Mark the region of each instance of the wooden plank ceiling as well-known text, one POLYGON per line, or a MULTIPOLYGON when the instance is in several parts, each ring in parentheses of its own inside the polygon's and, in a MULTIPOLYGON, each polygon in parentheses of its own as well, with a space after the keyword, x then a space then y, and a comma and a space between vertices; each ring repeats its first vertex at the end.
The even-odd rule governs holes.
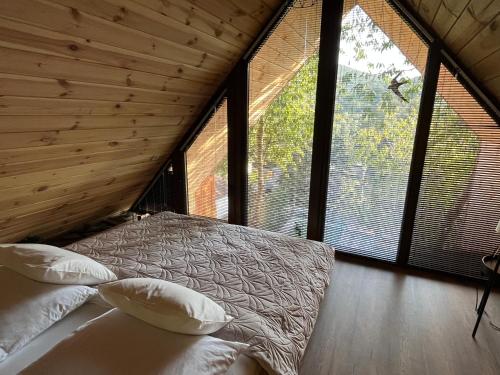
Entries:
POLYGON ((45 237, 53 235, 94 219, 128 208, 143 190, 209 98, 279 5, 279 0, 237 1, 233 0, 17 0, 0 2, 0 203, 3 213, 0 223, 0 242, 18 241, 30 235, 45 237))
POLYGON ((460 62, 462 66, 468 69, 479 83, 489 91, 496 99, 500 102, 500 71, 498 67, 500 63, 500 0, 404 0, 414 11, 419 14, 429 28, 433 30, 460 62))

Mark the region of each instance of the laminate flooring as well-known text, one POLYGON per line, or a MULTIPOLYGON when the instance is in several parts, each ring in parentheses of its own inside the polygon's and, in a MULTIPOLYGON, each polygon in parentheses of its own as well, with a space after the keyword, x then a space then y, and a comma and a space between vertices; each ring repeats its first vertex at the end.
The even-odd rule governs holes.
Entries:
MULTIPOLYGON (((476 286, 434 277, 430 278, 404 272, 372 267, 343 261, 337 261, 330 286, 327 290, 316 325, 301 366, 300 375, 449 375, 500 375, 500 332, 491 328, 487 317, 483 317, 475 341, 471 336, 476 316, 474 309, 476 294, 476 286)), ((500 325, 500 295, 493 292, 486 308, 493 321, 500 325)), ((479 299, 483 295, 480 288, 479 299)))

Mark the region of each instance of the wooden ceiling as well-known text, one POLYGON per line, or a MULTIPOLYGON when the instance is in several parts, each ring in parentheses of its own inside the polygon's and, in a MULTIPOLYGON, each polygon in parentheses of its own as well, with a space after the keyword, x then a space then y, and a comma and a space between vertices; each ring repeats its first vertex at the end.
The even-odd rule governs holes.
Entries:
MULTIPOLYGON (((17 0, 0 2, 0 203, 4 213, 0 221, 0 242, 20 240, 29 235, 51 236, 92 220, 130 207, 198 115, 201 109, 280 4, 280 0, 17 0)), ((499 98, 500 92, 498 16, 500 0, 407 0, 408 4, 442 37, 447 45, 486 88, 499 98)), ((286 58, 270 63, 256 57, 253 75, 256 81, 270 68, 283 70, 287 77, 298 67, 282 69, 286 58)), ((285 24, 281 27, 289 29, 278 44, 269 46, 270 50, 279 50, 280 44, 292 37, 297 25, 285 24)), ((311 51, 318 47, 314 38, 306 44, 311 51)))
POLYGON ((0 242, 17 241, 31 235, 47 237, 89 221, 128 208, 143 190, 204 105, 280 4, 279 0, 238 1, 234 0, 17 0, 0 2, 0 204, 3 214, 0 220, 0 242))
POLYGON ((500 0, 405 0, 409 7, 419 14, 428 27, 430 27, 456 57, 463 66, 469 70, 477 81, 483 86, 500 102, 500 0))

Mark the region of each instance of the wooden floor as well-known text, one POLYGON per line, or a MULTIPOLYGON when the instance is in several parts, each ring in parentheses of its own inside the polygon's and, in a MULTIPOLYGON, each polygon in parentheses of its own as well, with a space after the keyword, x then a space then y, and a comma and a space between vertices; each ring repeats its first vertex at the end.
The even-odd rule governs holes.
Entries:
MULTIPOLYGON (((337 261, 336 268, 302 364, 301 375, 351 374, 368 375, 413 375, 449 375, 496 375, 500 374, 500 333, 490 327, 487 318, 483 319, 474 342, 471 336, 475 315, 474 309, 476 290, 474 286, 394 272, 345 262, 337 261)), ((500 294, 491 295, 486 309, 496 324, 500 324, 500 294)))

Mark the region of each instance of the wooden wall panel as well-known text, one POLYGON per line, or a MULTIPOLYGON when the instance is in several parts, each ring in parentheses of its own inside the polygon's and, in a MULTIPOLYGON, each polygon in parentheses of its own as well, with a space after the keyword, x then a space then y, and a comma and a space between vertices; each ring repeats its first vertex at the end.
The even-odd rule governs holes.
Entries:
POLYGON ((500 101, 500 72, 498 68, 500 61, 499 57, 500 49, 500 0, 403 0, 417 13, 445 44, 463 66, 468 69, 479 83, 488 90, 491 95, 500 101))
POLYGON ((279 5, 279 0, 259 0, 248 2, 232 0, 18 0, 0 2, 0 203, 3 215, 0 221, 0 242, 17 241, 34 234, 43 238, 130 207, 197 116, 200 110, 279 5))

